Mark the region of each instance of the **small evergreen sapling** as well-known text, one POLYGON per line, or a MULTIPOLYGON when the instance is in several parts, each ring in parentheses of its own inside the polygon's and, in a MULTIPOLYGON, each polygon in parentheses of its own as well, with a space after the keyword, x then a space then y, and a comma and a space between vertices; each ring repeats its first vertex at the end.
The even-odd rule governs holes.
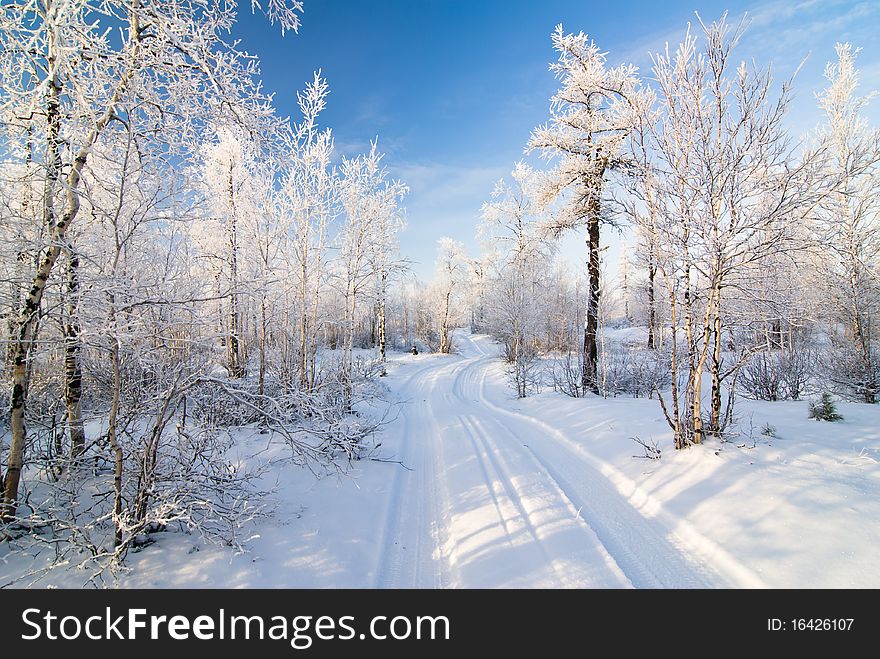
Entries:
POLYGON ((819 420, 829 421, 832 422, 844 419, 837 411, 835 402, 830 394, 826 392, 822 394, 821 399, 810 403, 809 410, 809 418, 819 420))

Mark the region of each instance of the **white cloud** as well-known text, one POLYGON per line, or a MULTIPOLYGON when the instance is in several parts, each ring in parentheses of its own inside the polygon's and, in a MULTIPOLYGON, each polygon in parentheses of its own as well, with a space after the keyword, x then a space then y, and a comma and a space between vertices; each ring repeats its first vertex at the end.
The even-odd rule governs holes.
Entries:
POLYGON ((828 15, 828 5, 814 2, 806 2, 804 11, 780 17, 778 21, 774 20, 761 24, 759 29, 752 29, 747 37, 751 47, 759 56, 762 50, 770 54, 796 57, 813 49, 813 45, 822 40, 836 40, 845 37, 846 30, 853 26, 864 26, 870 17, 877 15, 880 5, 874 2, 862 2, 836 15, 828 15), (779 24, 784 18, 789 20, 785 27, 779 24), (807 13, 812 9, 818 9, 822 13, 807 13))
POLYGON ((393 173, 410 187, 410 205, 417 204, 421 206, 436 206, 444 208, 467 206, 472 206, 474 201, 478 201, 473 208, 474 212, 478 211, 480 206, 479 200, 488 198, 494 182, 508 173, 513 165, 468 167, 446 163, 426 162, 424 163, 397 163, 390 167, 393 173))

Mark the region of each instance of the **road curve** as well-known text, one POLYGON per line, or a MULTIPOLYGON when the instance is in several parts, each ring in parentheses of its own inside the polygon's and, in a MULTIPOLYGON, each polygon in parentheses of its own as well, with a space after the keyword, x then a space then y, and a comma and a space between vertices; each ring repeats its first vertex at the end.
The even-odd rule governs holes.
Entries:
POLYGON ((577 442, 541 421, 505 407, 504 402, 487 399, 484 382, 498 355, 489 339, 459 331, 455 337, 459 354, 416 370, 398 388, 403 402, 401 416, 388 431, 399 433, 402 461, 409 469, 396 469, 375 572, 375 586, 389 588, 583 587, 694 588, 758 585, 727 556, 720 567, 700 556, 663 516, 646 517, 624 497, 577 442))

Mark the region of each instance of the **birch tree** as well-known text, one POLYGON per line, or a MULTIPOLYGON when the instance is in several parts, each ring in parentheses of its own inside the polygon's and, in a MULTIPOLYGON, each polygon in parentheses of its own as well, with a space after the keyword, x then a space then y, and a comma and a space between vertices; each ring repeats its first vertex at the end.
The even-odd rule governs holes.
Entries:
POLYGON ((657 160, 644 175, 649 206, 647 227, 656 243, 671 314, 673 383, 671 411, 663 404, 678 447, 701 443, 706 433, 719 434, 723 428, 721 384, 758 348, 748 345, 743 353, 726 362, 722 348, 726 322, 724 298, 729 292, 750 285, 742 276, 751 266, 778 252, 800 248, 789 227, 805 220, 834 188, 834 180, 818 175, 824 158, 822 150, 802 149, 789 138, 782 124, 791 100, 791 83, 785 82, 778 97, 772 97, 773 81, 770 71, 743 63, 734 69, 732 54, 746 27, 742 23, 733 27, 724 17, 708 25, 701 22, 704 41, 701 51, 690 31, 675 52, 656 55, 654 69, 662 115, 651 134, 657 160), (680 323, 685 335, 687 375, 683 393, 678 388, 677 329, 680 323), (702 385, 706 371, 712 380, 708 420, 704 423, 702 385))
POLYGON ((823 203, 816 221, 817 236, 823 255, 825 280, 833 312, 831 318, 841 318, 846 342, 852 347, 839 354, 841 365, 832 370, 833 375, 844 388, 866 403, 875 403, 880 392, 880 360, 878 356, 876 326, 880 318, 880 224, 878 217, 880 207, 880 130, 869 126, 862 112, 873 94, 863 97, 856 96, 860 76, 854 64, 859 50, 844 42, 836 45, 837 61, 826 66, 825 74, 829 86, 818 95, 819 106, 825 114, 825 124, 819 129, 818 138, 829 149, 831 156, 827 166, 828 176, 842 180, 839 189, 823 203))
MULTIPOLYGON (((237 15, 235 5, 182 0, 158 3, 142 0, 87 2, 75 0, 32 0, 4 6, 0 27, 5 46, 0 64, 0 101, 8 143, 22 154, 30 151, 21 144, 32 139, 35 153, 39 153, 42 189, 40 221, 45 241, 35 249, 40 254, 11 335, 11 441, 5 474, 2 517, 7 519, 15 515, 26 441, 25 414, 28 386, 28 360, 34 341, 44 292, 81 208, 81 184, 92 152, 118 123, 130 121, 127 111, 151 117, 153 126, 163 126, 166 147, 186 149, 206 117, 222 112, 253 125, 272 113, 254 78, 255 62, 224 40, 237 15), (119 28, 116 35, 105 29, 100 19, 119 28)), ((274 1, 266 9, 270 20, 279 22, 283 29, 297 29, 299 1, 287 3, 274 1)))
POLYGON ((204 157, 203 174, 211 215, 199 229, 206 246, 206 256, 214 262, 215 277, 221 291, 225 291, 225 309, 221 306, 219 323, 227 370, 232 378, 241 378, 246 372, 246 357, 242 327, 243 302, 242 295, 244 284, 241 277, 242 261, 241 235, 245 232, 245 218, 254 218, 260 213, 249 197, 257 185, 252 175, 256 160, 254 145, 249 144, 230 127, 219 129, 216 140, 207 146, 204 157))
POLYGON ((446 354, 451 352, 450 330, 452 323, 456 322, 460 313, 464 292, 463 288, 469 280, 469 262, 464 245, 445 236, 438 241, 438 254, 435 266, 435 277, 432 287, 432 294, 435 311, 435 321, 439 331, 439 353, 446 354))
POLYGON ((382 186, 375 194, 379 195, 376 217, 372 224, 372 235, 368 252, 368 259, 374 282, 375 295, 378 349, 380 362, 385 362, 386 354, 388 325, 387 312, 390 283, 406 270, 406 264, 399 254, 399 234, 405 229, 406 224, 401 203, 409 189, 400 181, 383 181, 382 186))
POLYGON ((518 162, 511 174, 510 183, 501 180, 496 183, 491 200, 482 206, 481 237, 489 248, 483 260, 490 265, 491 280, 487 315, 492 333, 505 345, 505 358, 511 366, 518 396, 525 397, 531 384, 533 364, 540 348, 540 335, 543 329, 547 278, 546 274, 552 269, 552 249, 539 225, 542 218, 535 198, 538 176, 526 163, 518 162))
POLYGON ((350 382, 358 301, 363 298, 372 277, 376 280, 379 297, 375 299, 381 306, 380 322, 384 354, 384 321, 385 290, 393 261, 394 242, 399 225, 398 204, 407 189, 401 182, 388 180, 388 171, 381 163, 383 157, 374 140, 369 153, 350 159, 344 159, 341 168, 341 204, 345 214, 345 223, 341 230, 340 251, 344 312, 343 371, 346 382, 350 382))

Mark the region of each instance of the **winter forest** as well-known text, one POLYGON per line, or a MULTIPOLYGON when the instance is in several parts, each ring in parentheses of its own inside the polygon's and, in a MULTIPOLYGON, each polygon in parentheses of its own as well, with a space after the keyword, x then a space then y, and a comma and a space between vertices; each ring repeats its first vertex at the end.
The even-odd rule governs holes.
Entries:
POLYGON ((321 70, 298 88, 296 113, 285 117, 261 79, 261 61, 236 40, 242 14, 293 41, 308 24, 310 0, 15 0, 3 3, 0 21, 0 309, 4 376, 0 393, 0 587, 316 586, 321 587, 878 587, 880 527, 880 131, 865 114, 875 92, 860 85, 860 58, 876 45, 839 42, 834 50, 809 54, 825 63, 823 87, 806 88, 742 47, 751 20, 741 12, 697 15, 643 67, 619 59, 590 25, 563 22, 543 38, 546 76, 555 85, 542 120, 515 145, 523 154, 472 210, 471 236, 439 239, 431 278, 420 274, 400 237, 421 228, 379 130, 360 153, 341 152, 325 117, 335 84, 321 70), (805 134, 791 129, 788 116, 800 106, 812 106, 823 119, 805 134), (563 243, 577 243, 577 259, 565 259, 563 243))

